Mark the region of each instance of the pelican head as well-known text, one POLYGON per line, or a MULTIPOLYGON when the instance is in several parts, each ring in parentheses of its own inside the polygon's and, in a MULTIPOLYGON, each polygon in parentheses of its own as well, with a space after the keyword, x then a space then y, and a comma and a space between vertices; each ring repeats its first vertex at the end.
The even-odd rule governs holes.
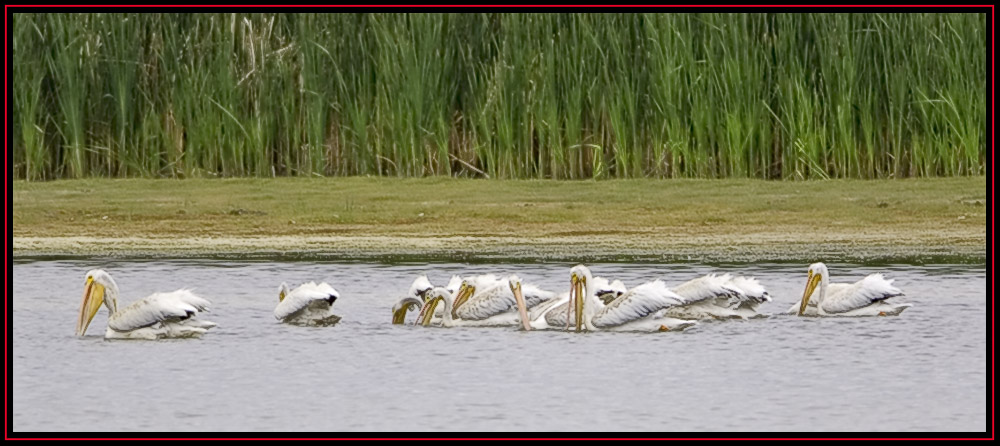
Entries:
POLYGON ((453 319, 458 317, 455 311, 468 300, 471 296, 475 294, 477 286, 477 281, 471 278, 462 281, 457 293, 454 296, 454 301, 451 310, 453 319))
POLYGON ((446 288, 436 287, 428 292, 428 299, 425 303, 415 323, 425 326, 429 326, 433 317, 437 305, 443 301, 445 306, 442 322, 443 326, 451 326, 452 317, 451 316, 454 300, 452 294, 446 288))
POLYGON ((595 295, 606 305, 626 292, 627 289, 621 280, 617 280, 610 282, 606 279, 602 277, 594 277, 594 287, 595 295))
POLYGON ((392 321, 393 324, 404 324, 406 313, 412 310, 415 305, 418 309, 424 305, 424 301, 412 296, 406 296, 395 304, 392 309, 393 316, 392 321))
POLYGON ((280 286, 279 287, 279 302, 282 302, 286 296, 290 293, 289 288, 286 282, 282 282, 280 286))
POLYGON ((826 265, 820 261, 809 266, 807 282, 801 302, 798 314, 800 316, 804 314, 812 294, 816 287, 820 285, 820 295, 817 299, 817 305, 821 303, 823 299, 828 281, 828 271, 826 265))
POLYGON ((112 315, 117 311, 117 303, 118 289, 117 285, 111 276, 105 271, 101 269, 94 269, 86 272, 85 286, 76 329, 76 336, 83 336, 88 328, 90 323, 103 303, 112 315))
POLYGON ((627 288, 621 280, 616 279, 610 284, 609 288, 615 293, 616 297, 620 296, 626 292, 627 292, 627 288))
MULTIPOLYGON (((590 286, 594 281, 591 271, 585 265, 577 265, 571 269, 570 307, 574 314, 576 331, 580 332, 584 324, 584 317, 585 301, 589 296, 590 286)), ((569 315, 567 318, 567 327, 571 324, 569 315)))
POLYGON ((408 295, 425 301, 427 300, 426 293, 433 287, 426 275, 421 275, 414 280, 409 290, 408 295))
POLYGON ((508 283, 510 288, 512 292, 516 295, 519 291, 521 289, 522 281, 519 276, 515 274, 508 277, 508 283))

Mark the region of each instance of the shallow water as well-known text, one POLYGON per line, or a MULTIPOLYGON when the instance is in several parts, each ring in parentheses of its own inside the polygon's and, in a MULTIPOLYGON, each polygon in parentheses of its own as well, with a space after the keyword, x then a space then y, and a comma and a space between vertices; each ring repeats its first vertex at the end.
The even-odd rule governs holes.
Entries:
MULTIPOLYGON (((390 325, 391 307, 417 274, 427 273, 434 284, 443 284, 452 273, 517 273, 527 282, 560 291, 567 287, 569 264, 396 264, 304 262, 158 261, 20 261, 13 267, 13 431, 142 430, 173 431, 413 431, 443 430, 618 431, 983 431, 986 427, 986 283, 983 265, 879 266, 828 264, 833 281, 854 281, 872 272, 884 272, 915 306, 895 318, 803 318, 780 316, 744 321, 706 322, 692 331, 650 334, 521 332, 513 328, 429 328, 390 325), (153 292, 190 287, 214 303, 206 318, 219 324, 201 339, 153 341, 103 341, 107 312, 102 307, 84 339, 73 336, 86 269, 105 267, 121 286, 121 306, 153 292), (278 324, 272 316, 281 280, 296 284, 310 280, 328 281, 342 293, 333 310, 344 319, 334 327, 308 328, 278 324)), ((802 294, 805 264, 705 265, 593 264, 594 275, 623 279, 629 287, 657 277, 672 285, 709 272, 735 271, 758 277, 775 298, 759 311, 774 314, 787 310, 802 294)))

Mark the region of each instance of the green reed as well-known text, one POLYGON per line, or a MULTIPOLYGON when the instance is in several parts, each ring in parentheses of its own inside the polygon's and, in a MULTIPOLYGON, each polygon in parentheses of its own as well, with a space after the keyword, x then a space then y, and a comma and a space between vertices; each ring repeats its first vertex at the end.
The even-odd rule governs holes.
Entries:
POLYGON ((82 177, 385 176, 456 176, 502 178, 740 177, 786 179, 982 175, 986 167, 986 19, 984 14, 740 14, 716 13, 569 14, 507 13, 328 14, 240 13, 182 14, 14 14, 13 24, 13 175, 30 180, 82 177))

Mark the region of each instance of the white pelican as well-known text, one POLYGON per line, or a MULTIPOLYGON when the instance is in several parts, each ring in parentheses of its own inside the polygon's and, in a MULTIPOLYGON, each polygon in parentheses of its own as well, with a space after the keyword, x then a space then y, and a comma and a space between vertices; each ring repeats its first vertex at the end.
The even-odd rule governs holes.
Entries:
MULTIPOLYGON (((530 329, 538 330, 553 329, 567 329, 566 325, 569 297, 569 292, 564 292, 537 305, 533 308, 527 310, 530 329)), ((610 302, 625 293, 627 289, 620 280, 610 281, 602 277, 594 277, 594 283, 593 287, 596 295, 603 305, 610 302)), ((516 284, 512 282, 510 286, 514 288, 516 284)))
POLYGON ((892 286, 893 280, 887 280, 879 273, 872 274, 853 284, 830 284, 828 270, 825 264, 820 262, 810 265, 806 287, 799 303, 793 305, 789 312, 797 312, 799 316, 807 315, 814 316, 894 316, 913 305, 906 303, 896 304, 888 303, 887 299, 903 295, 902 291, 892 286), (811 300, 818 285, 819 293, 815 300, 811 300))
POLYGON ((77 336, 83 336, 94 316, 103 304, 109 311, 108 325, 105 334, 106 339, 150 339, 199 336, 216 325, 212 322, 196 319, 197 313, 208 310, 210 302, 185 289, 181 289, 170 293, 155 293, 120 310, 118 308, 119 287, 108 273, 99 268, 86 272, 85 287, 76 330, 77 336))
POLYGON ((685 321, 665 316, 662 310, 673 307, 693 303, 671 291, 662 281, 658 280, 640 285, 626 292, 606 305, 598 299, 594 285, 595 280, 587 266, 579 265, 571 268, 571 288, 567 297, 567 305, 552 309, 545 315, 548 325, 558 327, 552 319, 558 318, 565 321, 565 328, 571 327, 571 320, 575 320, 575 330, 601 331, 670 331, 696 325, 696 321, 685 321))
POLYGON ((339 292, 325 282, 318 284, 311 281, 303 284, 291 291, 286 283, 281 284, 279 290, 279 303, 274 311, 275 318, 285 323, 300 325, 332 325, 341 320, 340 316, 330 314, 331 305, 339 298, 339 292))
POLYGON ((771 297, 764 287, 754 278, 726 274, 720 275, 710 274, 703 277, 694 279, 672 288, 674 292, 688 300, 697 302, 693 304, 671 308, 666 311, 668 315, 684 319, 696 319, 747 318, 757 316, 756 308, 762 303, 770 301, 771 297))
POLYGON ((406 313, 413 310, 415 308, 422 308, 424 302, 420 299, 410 296, 405 296, 396 303, 392 308, 392 324, 404 324, 406 313))
POLYGON ((516 276, 508 277, 505 281, 491 274, 465 278, 458 290, 457 295, 452 292, 455 298, 452 308, 452 318, 468 321, 481 321, 486 325, 511 325, 516 324, 518 320, 517 315, 514 311, 516 306, 516 299, 510 279, 515 279, 521 292, 521 297, 525 302, 526 307, 530 309, 555 297, 555 293, 549 292, 532 285, 521 285, 520 279, 516 276))

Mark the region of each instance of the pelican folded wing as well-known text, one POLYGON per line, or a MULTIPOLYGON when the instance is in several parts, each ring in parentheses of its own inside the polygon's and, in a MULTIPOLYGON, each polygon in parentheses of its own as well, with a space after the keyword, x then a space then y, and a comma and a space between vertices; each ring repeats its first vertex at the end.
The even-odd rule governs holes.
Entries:
POLYGON ((113 314, 108 321, 108 327, 115 331, 126 332, 165 322, 176 322, 185 320, 203 311, 207 311, 210 304, 209 301, 194 294, 190 290, 183 289, 174 292, 166 293, 156 293, 138 301, 113 314))
POLYGON ((689 303, 684 298, 670 290, 662 280, 655 280, 635 287, 613 301, 594 315, 592 322, 596 328, 617 326, 649 316, 660 310, 689 303))
POLYGON ((886 280, 880 273, 868 275, 862 280, 835 294, 833 293, 821 304, 824 311, 831 314, 847 312, 863 308, 887 299, 903 295, 902 291, 891 285, 893 280, 886 280))

